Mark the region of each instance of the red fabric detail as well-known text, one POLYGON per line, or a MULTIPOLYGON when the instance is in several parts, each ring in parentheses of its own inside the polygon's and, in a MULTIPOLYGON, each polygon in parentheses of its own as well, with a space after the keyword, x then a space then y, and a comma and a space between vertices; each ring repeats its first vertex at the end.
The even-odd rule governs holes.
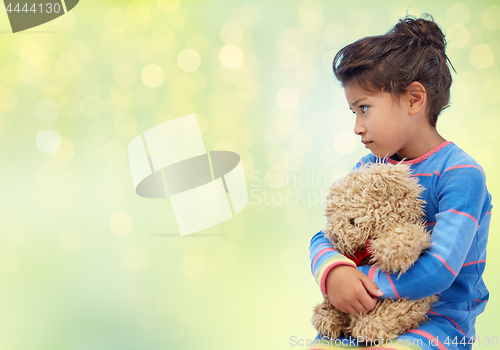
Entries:
POLYGON ((357 266, 361 263, 364 258, 369 258, 371 254, 370 245, 370 241, 368 240, 365 247, 360 248, 357 252, 355 252, 354 256, 349 256, 346 254, 344 254, 346 257, 353 261, 356 265, 357 266))

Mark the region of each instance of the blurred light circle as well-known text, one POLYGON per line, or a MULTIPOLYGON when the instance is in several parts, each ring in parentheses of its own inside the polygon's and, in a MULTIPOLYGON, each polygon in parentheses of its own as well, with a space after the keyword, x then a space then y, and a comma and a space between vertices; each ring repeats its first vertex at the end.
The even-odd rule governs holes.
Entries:
POLYGON ((303 44, 304 40, 304 35, 302 31, 298 29, 290 28, 285 28, 278 33, 277 40, 278 46, 281 48, 292 47, 297 48, 301 48, 303 44))
POLYGON ((16 95, 12 90, 1 87, 0 88, 0 111, 1 113, 5 113, 10 111, 14 109, 17 105, 18 100, 16 95))
POLYGON ((142 1, 133 1, 127 4, 127 16, 129 21, 133 23, 138 25, 142 25, 150 23, 151 19, 150 18, 150 12, 149 5, 142 1))
POLYGON ((278 61, 281 66, 286 69, 296 69, 300 65, 302 57, 301 51, 294 47, 284 47, 279 53, 278 57, 278 61))
POLYGON ((233 138, 223 137, 217 140, 213 148, 215 150, 220 150, 236 152, 238 151, 237 142, 233 138))
POLYGON ((236 23, 232 22, 228 23, 227 23, 221 28, 220 33, 221 40, 226 44, 231 44, 238 45, 242 41, 244 36, 244 32, 240 25, 236 23))
POLYGON ((283 166, 275 165, 269 168, 263 178, 263 186, 268 187, 281 188, 286 186, 286 180, 288 177, 288 172, 283 166))
POLYGON ((58 20, 53 22, 52 26, 53 25, 57 28, 61 30, 67 30, 73 27, 76 18, 74 10, 70 12, 66 12, 63 16, 58 17, 58 20))
POLYGON ((87 118, 94 119, 99 117, 103 114, 104 110, 104 104, 101 98, 97 96, 93 95, 92 95, 85 97, 82 101, 80 105, 81 111, 87 118))
POLYGON ((244 59, 244 55, 241 49, 237 46, 229 44, 222 47, 219 52, 219 60, 223 66, 229 69, 236 69, 242 66, 244 59))
POLYGON ((446 31, 446 37, 447 45, 454 48, 460 48, 465 46, 470 40, 470 34, 467 28, 463 24, 459 23, 460 24, 455 24, 449 27, 446 31))
POLYGON ((193 72, 197 70, 200 66, 201 62, 201 58, 199 54, 196 50, 190 48, 186 48, 180 52, 177 58, 178 65, 183 71, 188 72, 193 72))
POLYGON ((103 149, 103 156, 106 161, 111 164, 118 164, 120 163, 126 158, 127 154, 127 150, 125 146, 120 142, 116 141, 107 142, 103 149))
POLYGON ((298 92, 294 89, 290 87, 284 87, 277 92, 276 99, 277 105, 282 109, 286 111, 290 111, 294 109, 299 103, 299 96, 298 92))
POLYGON ((45 50, 41 44, 35 41, 26 41, 22 46, 19 53, 22 60, 29 64, 31 64, 35 62, 40 63, 44 60, 45 56, 45 50))
POLYGON ((492 78, 484 82, 482 87, 481 88, 481 94, 484 100, 485 100, 492 103, 500 102, 500 80, 496 78, 492 78))
POLYGON ((43 76, 44 72, 44 70, 42 66, 37 62, 32 62, 29 64, 23 61, 19 64, 18 73, 18 74, 22 81, 26 82, 27 83, 35 83, 43 76))
POLYGON ((142 69, 141 76, 142 82, 147 86, 151 88, 154 88, 159 86, 163 83, 165 76, 163 69, 159 66, 155 64, 149 64, 142 69))
POLYGON ((232 139, 233 139, 236 144, 238 149, 247 149, 251 147, 253 143, 253 138, 254 138, 252 133, 251 130, 244 128, 237 128, 239 129, 234 129, 231 134, 232 139))
POLYGON ((54 158, 59 161, 64 162, 68 161, 74 157, 76 148, 74 143, 71 139, 67 138, 62 138, 61 141, 61 145, 59 149, 59 150, 54 153, 54 158))
POLYGON ((173 46, 175 42, 175 35, 171 28, 164 26, 157 26, 152 32, 151 36, 151 40, 154 46, 162 50, 166 50, 173 46))
POLYGON ((129 64, 120 64, 115 68, 114 73, 114 79, 117 84, 122 87, 131 87, 136 83, 137 79, 137 72, 133 66, 129 64))
POLYGON ((336 23, 332 23, 325 28, 324 35, 324 40, 326 44, 333 48, 337 48, 347 41, 348 33, 347 29, 343 25, 336 23))
POLYGON ((185 257, 181 263, 180 268, 182 273, 186 278, 193 279, 197 278, 201 276, 204 270, 204 265, 201 259, 197 256, 192 255, 190 256, 185 257))
POLYGON ((38 118, 42 121, 46 123, 51 123, 58 119, 60 112, 60 108, 58 104, 52 100, 48 99, 42 99, 35 107, 35 111, 38 118))
POLYGON ((125 165, 121 164, 113 165, 115 164, 111 164, 106 168, 105 175, 106 181, 110 184, 114 186, 122 186, 126 183, 129 178, 129 170, 125 165))
POLYGON ((239 257, 240 253, 240 249, 237 243, 230 241, 224 241, 219 243, 219 246, 217 251, 218 259, 221 261, 226 264, 231 264, 237 261, 239 257))
POLYGON ((157 4, 160 9, 165 12, 168 13, 176 11, 179 6, 180 2, 180 0, 157 0, 157 4))
POLYGON ((148 257, 147 253, 143 250, 138 248, 133 248, 126 253, 124 259, 125 266, 131 271, 136 272, 142 271, 146 267, 148 263, 148 257))
POLYGON ((61 144, 61 139, 58 133, 52 130, 44 130, 39 133, 36 138, 36 144, 39 150, 45 153, 50 154, 54 153, 60 148, 61 144))
POLYGON ((297 68, 294 75, 295 81, 299 87, 306 88, 311 88, 315 86, 317 79, 318 74, 316 69, 314 65, 310 64, 303 64, 297 68))
POLYGON ((58 236, 57 241, 60 248, 65 251, 70 252, 77 250, 81 245, 82 241, 82 237, 79 231, 74 228, 67 228, 62 230, 58 236))
POLYGON ((133 228, 133 221, 132 217, 128 214, 123 212, 114 213, 110 220, 109 224, 111 231, 115 234, 120 236, 128 234, 133 228))
POLYGON ((475 93, 479 88, 479 80, 476 74, 470 71, 462 72, 457 74, 454 83, 454 87, 460 94, 465 95, 471 95, 475 93))
POLYGON ((302 155, 307 153, 312 149, 313 145, 313 140, 311 136, 307 133, 302 131, 301 131, 294 133, 290 138, 290 144, 291 148, 294 152, 298 154, 302 154, 302 155))
POLYGON ((112 8, 106 12, 104 19, 105 25, 111 30, 118 33, 123 32, 128 26, 127 15, 125 11, 119 8, 112 8))
POLYGON ((478 68, 485 68, 491 66, 494 62, 494 56, 493 52, 490 47, 486 44, 480 44, 473 48, 470 54, 470 60, 473 65, 478 68))
POLYGON ((340 154, 347 155, 353 153, 357 146, 359 141, 356 135, 354 133, 343 131, 338 133, 335 137, 333 142, 335 150, 340 154))
POLYGON ((78 73, 80 69, 80 65, 78 61, 74 56, 67 54, 63 54, 58 57, 54 63, 54 67, 58 75, 64 78, 71 78, 75 77, 78 73))
POLYGON ((303 11, 299 11, 300 21, 302 26, 306 32, 311 33, 317 33, 323 28, 325 20, 321 10, 313 9, 306 9, 303 11))
POLYGON ((459 2, 457 2, 449 7, 446 13, 446 19, 448 23, 460 23, 464 25, 465 25, 470 21, 471 17, 470 13, 467 7, 463 4, 459 2))
POLYGON ((81 100, 79 96, 71 94, 69 94, 64 96, 61 100, 61 111, 64 116, 71 118, 75 118, 79 115, 81 111, 80 106, 81 108, 81 100))
POLYGON ((500 20, 499 22, 500 14, 500 7, 497 5, 492 5, 486 9, 483 13, 482 18, 483 23, 487 28, 491 30, 495 30, 500 29, 500 20))

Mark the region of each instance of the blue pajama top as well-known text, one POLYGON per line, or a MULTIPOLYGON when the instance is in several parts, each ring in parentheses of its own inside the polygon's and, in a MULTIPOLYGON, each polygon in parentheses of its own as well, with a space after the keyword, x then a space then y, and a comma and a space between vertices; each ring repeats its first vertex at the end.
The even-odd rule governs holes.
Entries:
MULTIPOLYGON (((453 143, 446 141, 420 157, 402 162, 411 166, 412 176, 417 177, 424 188, 422 198, 425 202, 425 214, 428 228, 431 234, 432 246, 423 253, 414 265, 398 278, 398 274, 390 274, 381 271, 375 266, 361 266, 356 268, 375 282, 384 293, 383 298, 400 298, 419 299, 439 293, 439 300, 428 313, 429 320, 417 329, 411 329, 394 340, 392 345, 396 345, 397 339, 406 340, 407 346, 410 340, 421 349, 471 349, 475 338, 475 321, 477 316, 482 313, 488 300, 489 294, 482 277, 486 260, 486 248, 492 208, 490 195, 487 189, 484 171, 476 161, 453 143)), ((333 267, 340 265, 356 266, 352 261, 335 250, 321 230, 312 237, 310 246, 311 270, 324 295, 326 295, 325 279, 328 273, 333 267)), ((361 159, 354 167, 361 167, 368 163, 377 161, 376 155, 370 154, 361 159)), ((392 156, 381 161, 395 164, 399 162, 392 156)), ((311 349, 328 349, 329 347, 316 346, 311 349)), ((346 341, 342 345, 354 345, 346 341)), ((416 349, 414 345, 408 349, 416 349)))

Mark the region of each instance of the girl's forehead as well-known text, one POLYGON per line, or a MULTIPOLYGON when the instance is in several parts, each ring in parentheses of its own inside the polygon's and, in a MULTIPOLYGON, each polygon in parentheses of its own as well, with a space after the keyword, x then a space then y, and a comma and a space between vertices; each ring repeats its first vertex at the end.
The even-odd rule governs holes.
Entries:
POLYGON ((347 100, 350 105, 354 105, 361 101, 361 100, 366 99, 373 97, 377 97, 375 96, 381 93, 371 92, 361 88, 357 85, 349 84, 344 88, 344 92, 347 100))

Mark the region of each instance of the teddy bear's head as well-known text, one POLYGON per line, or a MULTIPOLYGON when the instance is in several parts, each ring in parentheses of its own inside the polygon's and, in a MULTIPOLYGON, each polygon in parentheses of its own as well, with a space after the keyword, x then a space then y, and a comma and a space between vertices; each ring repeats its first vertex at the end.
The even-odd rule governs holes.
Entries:
POLYGON ((371 163, 353 170, 346 176, 331 184, 326 207, 327 224, 324 233, 341 253, 352 256, 370 240, 370 250, 372 254, 370 262, 379 264, 383 270, 390 272, 403 272, 411 266, 423 250, 429 246, 429 237, 422 218, 424 213, 423 208, 424 201, 419 198, 423 189, 416 178, 411 177, 410 169, 407 165, 400 163, 396 165, 381 163, 371 163))

